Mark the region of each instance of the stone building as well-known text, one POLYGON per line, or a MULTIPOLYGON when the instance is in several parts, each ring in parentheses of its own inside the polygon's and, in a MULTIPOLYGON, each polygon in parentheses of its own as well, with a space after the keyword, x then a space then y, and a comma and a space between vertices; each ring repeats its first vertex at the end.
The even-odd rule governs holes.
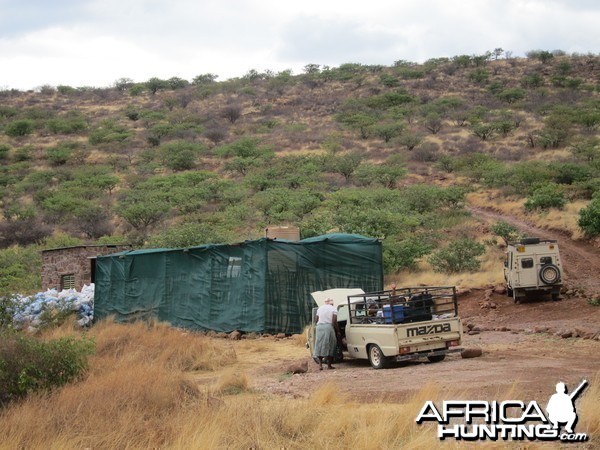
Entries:
POLYGON ((80 291, 84 284, 89 284, 95 280, 95 264, 97 256, 120 252, 132 249, 131 245, 80 245, 78 246, 50 249, 42 251, 42 290, 53 288, 60 290, 73 288, 80 291))
POLYGON ((270 226, 265 229, 265 234, 267 238, 276 239, 285 239, 293 241, 300 241, 300 231, 298 227, 292 226, 270 226))

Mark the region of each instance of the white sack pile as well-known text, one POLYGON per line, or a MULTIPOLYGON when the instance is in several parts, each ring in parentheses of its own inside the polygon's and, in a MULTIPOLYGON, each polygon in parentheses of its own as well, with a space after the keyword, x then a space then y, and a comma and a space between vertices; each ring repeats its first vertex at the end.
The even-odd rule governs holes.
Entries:
POLYGON ((55 289, 50 289, 44 292, 40 292, 32 296, 15 298, 13 321, 17 328, 29 327, 31 331, 35 331, 43 321, 40 318, 44 313, 53 310, 60 312, 73 311, 77 312, 78 319, 77 324, 82 327, 89 325, 93 319, 94 297, 94 284, 84 285, 80 293, 74 289, 64 290, 59 292, 55 289))

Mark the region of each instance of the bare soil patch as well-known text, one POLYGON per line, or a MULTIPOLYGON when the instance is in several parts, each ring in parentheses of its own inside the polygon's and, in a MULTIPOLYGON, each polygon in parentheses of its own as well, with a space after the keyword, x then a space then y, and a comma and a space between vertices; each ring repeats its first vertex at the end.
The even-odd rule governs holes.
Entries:
POLYGON ((350 360, 337 364, 335 369, 319 371, 308 352, 290 339, 270 342, 264 346, 260 356, 249 354, 244 348, 243 341, 234 344, 237 354, 251 378, 253 388, 266 393, 287 398, 305 398, 325 383, 334 382, 344 394, 359 402, 404 401, 429 384, 434 384, 442 393, 467 399, 500 399, 509 392, 513 392, 524 400, 531 399, 546 402, 557 381, 563 381, 569 386, 575 386, 584 378, 591 379, 600 374, 600 341, 596 340, 600 329, 600 308, 589 305, 583 298, 567 298, 559 302, 539 301, 516 305, 506 296, 493 294, 488 301, 496 303, 496 308, 481 308, 480 303, 485 294, 484 290, 475 290, 461 296, 459 310, 465 326, 463 348, 476 347, 484 350, 480 358, 464 359, 458 354, 447 357, 445 361, 438 363, 421 362, 397 363, 385 370, 373 370, 367 361, 350 360), (309 366, 306 373, 293 375, 285 373, 289 365, 305 363, 309 366), (554 333, 577 330, 583 334, 579 337, 564 338, 554 333))

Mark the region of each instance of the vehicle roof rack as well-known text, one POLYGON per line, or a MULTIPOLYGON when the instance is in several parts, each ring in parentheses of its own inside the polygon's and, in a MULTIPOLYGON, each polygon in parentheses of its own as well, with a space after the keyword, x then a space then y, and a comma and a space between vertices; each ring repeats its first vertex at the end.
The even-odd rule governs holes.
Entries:
POLYGON ((519 240, 521 241, 515 242, 510 242, 509 245, 528 245, 544 243, 556 243, 557 241, 558 240, 548 239, 543 239, 536 237, 526 237, 519 240))

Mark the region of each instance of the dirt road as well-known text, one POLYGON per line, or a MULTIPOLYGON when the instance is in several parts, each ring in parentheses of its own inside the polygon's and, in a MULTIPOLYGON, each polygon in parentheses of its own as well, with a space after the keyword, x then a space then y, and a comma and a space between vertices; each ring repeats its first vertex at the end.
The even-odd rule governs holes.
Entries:
POLYGON ((585 241, 574 241, 564 234, 556 231, 540 229, 520 219, 502 214, 497 211, 470 206, 469 209, 474 216, 488 222, 504 221, 514 226, 527 235, 548 239, 556 240, 559 245, 564 271, 564 281, 566 285, 572 288, 584 290, 589 296, 600 295, 600 249, 585 241))
POLYGON ((269 393, 293 398, 306 397, 324 383, 332 381, 353 398, 360 402, 400 401, 417 392, 429 383, 433 383, 441 389, 464 397, 493 399, 515 389, 528 399, 545 400, 559 380, 574 386, 584 378, 600 377, 600 341, 594 339, 600 332, 600 309, 579 298, 569 298, 559 302, 544 301, 517 305, 508 297, 496 294, 489 299, 497 306, 493 308, 481 308, 484 291, 473 291, 459 298, 459 308, 466 332, 470 326, 475 334, 465 334, 463 347, 477 347, 483 350, 482 358, 463 359, 458 355, 449 356, 441 363, 398 363, 386 370, 373 370, 367 361, 346 361, 336 365, 336 370, 320 370, 307 354, 297 348, 298 358, 282 358, 274 356, 269 361, 251 370, 256 388, 269 393), (281 376, 290 363, 308 362, 308 373, 287 377, 281 376), (564 338, 570 333, 574 337, 564 338))

